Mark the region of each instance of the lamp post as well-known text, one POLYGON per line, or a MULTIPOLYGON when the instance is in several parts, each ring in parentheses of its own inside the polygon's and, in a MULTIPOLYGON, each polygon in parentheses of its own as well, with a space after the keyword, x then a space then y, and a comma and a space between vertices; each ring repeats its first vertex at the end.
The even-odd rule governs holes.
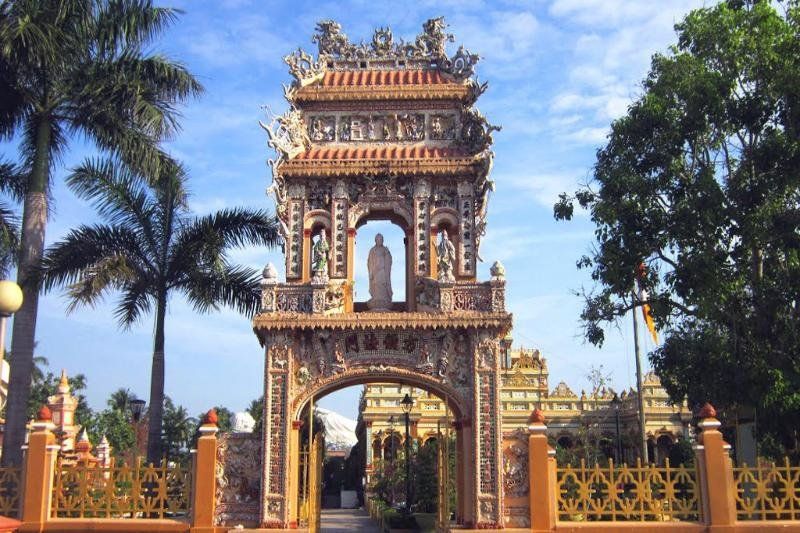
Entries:
POLYGON ((622 453, 620 435, 620 413, 621 401, 618 395, 615 393, 611 401, 611 404, 614 410, 615 414, 616 436, 616 457, 615 459, 618 464, 622 458, 622 453))
POLYGON ((410 498, 411 490, 410 467, 410 445, 409 422, 410 413, 414 403, 413 400, 407 392, 401 402, 405 418, 405 470, 406 480, 405 487, 406 491, 405 500, 405 513, 410 515, 410 498))
POLYGON ((390 492, 391 503, 394 504, 396 497, 394 477, 395 475, 395 456, 396 452, 395 445, 395 429, 394 431, 395 418, 393 414, 388 421, 389 426, 390 454, 389 472, 391 481, 390 486, 391 494, 390 492))
MULTIPOLYGON (((13 281, 3 279, 0 283, 0 382, 4 381, 2 377, 3 364, 5 349, 5 336, 7 319, 13 315, 21 307, 23 299, 23 294, 21 288, 13 281)), ((4 397, 1 406, 6 402, 4 397)))
POLYGON ((139 424, 145 409, 146 402, 141 399, 135 398, 129 401, 129 405, 132 416, 132 421, 135 437, 135 451, 137 456, 140 455, 140 429, 139 424))

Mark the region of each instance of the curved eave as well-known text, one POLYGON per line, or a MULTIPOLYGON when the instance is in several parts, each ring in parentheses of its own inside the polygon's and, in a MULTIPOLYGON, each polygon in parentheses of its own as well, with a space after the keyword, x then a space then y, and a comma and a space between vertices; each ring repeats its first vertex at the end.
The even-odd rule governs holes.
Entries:
POLYGON ((372 172, 391 172, 397 175, 461 175, 468 174, 477 175, 485 171, 486 166, 482 158, 476 157, 464 158, 410 159, 370 159, 290 160, 283 162, 279 168, 280 175, 286 177, 302 177, 306 176, 333 177, 357 176, 372 172))
POLYGON ((324 329, 344 330, 351 329, 450 329, 454 328, 495 329, 505 332, 512 328, 512 314, 505 312, 473 312, 459 311, 446 313, 398 312, 367 312, 326 315, 295 313, 268 313, 256 315, 253 321, 253 330, 262 340, 262 335, 272 330, 301 330, 324 329))
POLYGON ((292 96, 292 100, 296 103, 343 101, 415 100, 457 100, 463 102, 469 101, 473 94, 467 85, 453 83, 449 84, 415 85, 405 86, 341 86, 331 87, 310 85, 298 89, 292 96))

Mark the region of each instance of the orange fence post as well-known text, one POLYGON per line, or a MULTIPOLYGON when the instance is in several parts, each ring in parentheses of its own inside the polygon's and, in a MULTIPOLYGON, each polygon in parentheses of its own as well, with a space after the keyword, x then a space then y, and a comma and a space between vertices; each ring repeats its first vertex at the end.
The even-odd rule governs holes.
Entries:
POLYGON ((211 533, 215 531, 214 522, 216 495, 216 471, 217 427, 218 417, 216 412, 213 408, 204 416, 202 425, 199 429, 200 435, 197 445, 195 461, 195 468, 193 480, 192 503, 192 525, 190 531, 194 533, 211 533))
POLYGON ((716 411, 711 404, 706 403, 699 413, 701 420, 699 426, 702 431, 698 438, 699 444, 695 446, 695 450, 700 480, 700 488, 704 522, 713 528, 717 526, 735 526, 736 518, 735 484, 731 459, 729 455, 730 445, 725 442, 721 433, 718 429, 721 424, 716 418, 716 411))
POLYGON ((556 523, 556 493, 558 489, 556 479, 556 461, 554 457, 555 451, 550 448, 547 441, 545 419, 541 410, 535 409, 529 419, 529 445, 528 468, 531 527, 532 531, 551 531, 555 529, 556 523))
POLYGON ((26 453, 24 489, 22 511, 22 524, 19 529, 20 532, 41 531, 44 523, 50 518, 55 460, 60 447, 55 441, 55 437, 52 431, 55 427, 52 421, 52 414, 47 406, 42 406, 37 415, 37 421, 32 424, 33 431, 30 435, 26 453))

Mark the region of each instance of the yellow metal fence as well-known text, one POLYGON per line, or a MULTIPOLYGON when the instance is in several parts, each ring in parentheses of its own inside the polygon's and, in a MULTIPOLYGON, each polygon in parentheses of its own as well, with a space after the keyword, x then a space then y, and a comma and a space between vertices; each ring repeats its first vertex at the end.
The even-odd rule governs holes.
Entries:
POLYGON ((791 465, 786 457, 784 463, 780 465, 773 463, 764 466, 752 467, 745 465, 734 468, 735 494, 737 510, 737 519, 742 521, 763 520, 800 520, 800 467, 791 465))
POLYGON ((61 518, 170 518, 188 515, 191 490, 191 475, 188 469, 165 463, 161 466, 145 465, 139 462, 133 467, 125 465, 108 467, 69 465, 59 462, 56 469, 52 498, 52 516, 61 518))
POLYGON ((605 468, 599 465, 588 466, 582 461, 578 467, 569 466, 557 468, 557 495, 558 519, 564 521, 690 521, 695 522, 700 520, 699 488, 696 470, 692 468, 670 466, 668 462, 662 467, 651 465, 642 465, 638 460, 636 466, 614 465, 612 460, 605 468))
POLYGON ((0 469, 0 515, 7 517, 17 517, 20 509, 22 488, 22 469, 18 467, 4 467, 0 469))

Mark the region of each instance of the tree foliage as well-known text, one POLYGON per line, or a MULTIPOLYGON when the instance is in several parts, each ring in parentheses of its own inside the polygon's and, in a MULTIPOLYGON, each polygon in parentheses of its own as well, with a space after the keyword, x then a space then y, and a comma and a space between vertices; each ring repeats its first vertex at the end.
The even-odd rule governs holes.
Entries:
POLYGON ((587 340, 600 346, 605 339, 604 327, 642 304, 631 293, 640 263, 647 267, 640 281, 647 290, 654 319, 665 341, 649 357, 671 397, 677 402, 687 396, 693 405, 709 401, 720 407, 754 406, 774 415, 760 420, 797 428, 800 408, 800 225, 800 8, 794 0, 776 7, 766 1, 731 1, 693 11, 676 26, 678 41, 669 54, 655 54, 641 94, 629 107, 627 114, 613 123, 607 144, 598 152, 592 181, 573 195, 562 194, 553 211, 556 219, 571 219, 575 203, 588 210, 596 227, 594 250, 578 261, 579 268, 589 268, 597 287, 587 294, 582 316, 587 340))
POLYGON ((207 312, 225 305, 247 315, 253 315, 260 304, 259 274, 256 270, 231 263, 228 256, 230 250, 248 245, 276 245, 279 238, 276 220, 264 211, 239 208, 226 209, 200 217, 194 216, 189 212, 185 170, 177 164, 166 162, 157 176, 142 175, 115 159, 90 159, 75 169, 68 179, 69 186, 81 198, 91 203, 107 223, 78 227, 48 249, 36 274, 44 291, 67 286, 70 311, 81 305, 95 305, 111 293, 119 293, 115 314, 121 327, 127 328, 152 312, 155 322, 152 361, 148 440, 148 461, 155 463, 160 459, 164 397, 165 325, 169 295, 181 293, 198 312, 207 312))
MULTIPOLYGON (((38 304, 38 289, 28 276, 36 268, 43 252, 53 171, 73 136, 79 136, 143 172, 157 173, 165 156, 158 143, 178 132, 178 104, 202 92, 202 87, 186 68, 163 55, 148 52, 153 42, 177 17, 176 10, 155 6, 148 0, 16 0, 0 2, 0 139, 19 141, 19 156, 14 168, 18 175, 24 176, 21 192, 24 196, 17 277, 24 293, 23 303, 13 322, 12 348, 17 362, 11 370, 8 395, 8 408, 2 460, 3 465, 20 464, 26 428, 25 411, 30 393, 30 381, 38 304)), ((8 250, 9 242, 0 244, 0 255, 8 250)))

